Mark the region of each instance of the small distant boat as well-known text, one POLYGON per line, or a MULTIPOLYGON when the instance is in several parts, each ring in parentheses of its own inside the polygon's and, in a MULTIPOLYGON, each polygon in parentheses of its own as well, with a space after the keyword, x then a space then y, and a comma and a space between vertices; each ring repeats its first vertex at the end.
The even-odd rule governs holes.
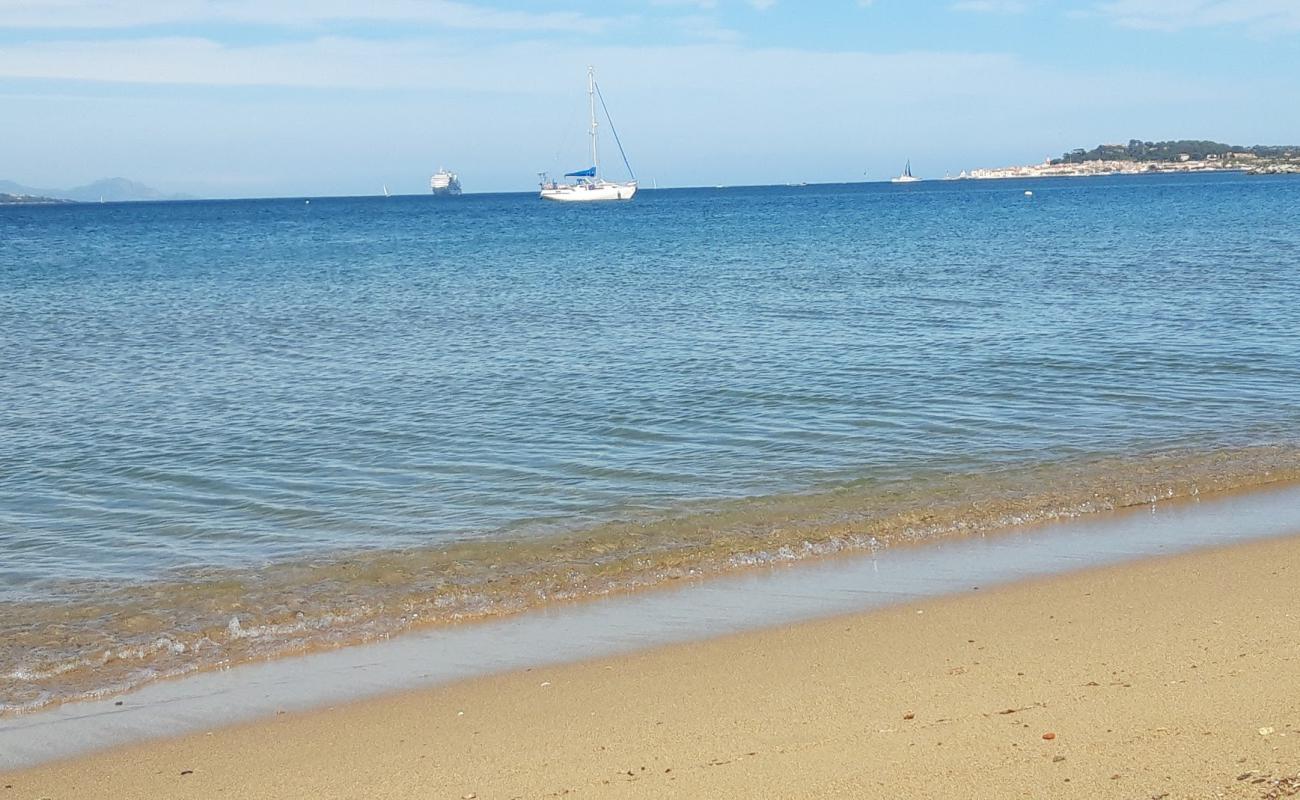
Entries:
POLYGON ((922 179, 913 175, 910 166, 910 159, 906 163, 903 173, 899 176, 891 179, 891 183, 911 183, 921 181, 922 179))
POLYGON ((430 187, 433 195, 452 196, 458 196, 463 192, 457 174, 441 168, 430 178, 430 187))
POLYGON ((391 196, 387 186, 383 184, 383 194, 386 198, 391 196))
POLYGON ((590 111, 591 167, 568 173, 562 177, 575 179, 574 183, 560 183, 549 179, 545 173, 540 174, 540 198, 547 200, 565 202, 615 201, 631 200, 637 191, 637 183, 601 95, 600 100, 613 135, 628 172, 632 179, 628 182, 620 183, 607 181, 600 177, 597 128, 596 101, 599 90, 594 77, 594 67, 588 67, 588 90, 590 111))

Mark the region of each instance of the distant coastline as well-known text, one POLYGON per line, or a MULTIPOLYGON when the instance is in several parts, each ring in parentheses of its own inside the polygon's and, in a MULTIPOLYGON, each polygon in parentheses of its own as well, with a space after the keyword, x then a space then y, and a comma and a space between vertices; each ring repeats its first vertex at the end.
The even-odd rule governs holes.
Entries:
POLYGON ((0 205, 43 205, 70 204, 76 202, 70 200, 36 195, 22 194, 0 193, 0 205))
POLYGON ((191 196, 179 194, 168 194, 149 186, 121 177, 101 179, 89 184, 68 189, 55 189, 28 186, 7 180, 0 180, 0 204, 51 204, 81 202, 112 202, 186 200, 197 199, 191 196))
POLYGON ((1280 174, 1300 174, 1300 146, 1258 146, 1247 147, 1200 140, 1184 140, 1164 142, 1147 142, 1132 140, 1127 144, 1103 144, 1089 151, 1078 149, 1040 164, 976 169, 960 173, 955 179, 990 179, 1099 176, 1153 174, 1221 172, 1237 171, 1255 175, 1280 174))

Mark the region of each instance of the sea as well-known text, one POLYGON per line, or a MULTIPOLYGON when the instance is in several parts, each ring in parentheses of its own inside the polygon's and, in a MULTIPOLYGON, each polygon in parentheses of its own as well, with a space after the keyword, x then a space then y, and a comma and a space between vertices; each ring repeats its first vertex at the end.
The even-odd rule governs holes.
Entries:
POLYGON ((1300 478, 1300 177, 1226 174, 646 190, 626 204, 547 204, 530 194, 324 198, 0 207, 0 713, 28 713, 53 704, 122 692, 159 678, 388 637, 734 571, 926 543, 1300 478))

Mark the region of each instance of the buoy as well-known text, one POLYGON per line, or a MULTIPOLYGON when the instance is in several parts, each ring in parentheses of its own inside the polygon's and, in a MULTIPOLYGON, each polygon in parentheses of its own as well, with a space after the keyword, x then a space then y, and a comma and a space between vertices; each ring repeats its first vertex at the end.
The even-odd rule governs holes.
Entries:
POLYGON ((1028 197, 1032 197, 1033 196, 1033 192, 1029 190, 1024 191, 1024 196, 1028 197))

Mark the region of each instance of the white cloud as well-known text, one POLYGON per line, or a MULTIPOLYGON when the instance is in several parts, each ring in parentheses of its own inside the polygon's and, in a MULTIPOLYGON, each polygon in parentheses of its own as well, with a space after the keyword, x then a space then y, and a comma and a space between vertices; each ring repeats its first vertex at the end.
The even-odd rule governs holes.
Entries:
POLYGON ((1180 29, 1230 26, 1246 26, 1261 32, 1300 31, 1300 2, 1296 0, 1109 0, 1094 5, 1093 12, 1112 21, 1119 26, 1137 29, 1175 31, 1180 29))
POLYGON ((332 22, 380 21, 429 24, 458 29, 524 31, 574 31, 599 34, 616 20, 570 12, 547 12, 541 13, 501 10, 453 0, 370 0, 364 4, 347 0, 0 0, 0 28, 95 29, 116 29, 153 25, 225 22, 232 23, 301 26, 332 22))

